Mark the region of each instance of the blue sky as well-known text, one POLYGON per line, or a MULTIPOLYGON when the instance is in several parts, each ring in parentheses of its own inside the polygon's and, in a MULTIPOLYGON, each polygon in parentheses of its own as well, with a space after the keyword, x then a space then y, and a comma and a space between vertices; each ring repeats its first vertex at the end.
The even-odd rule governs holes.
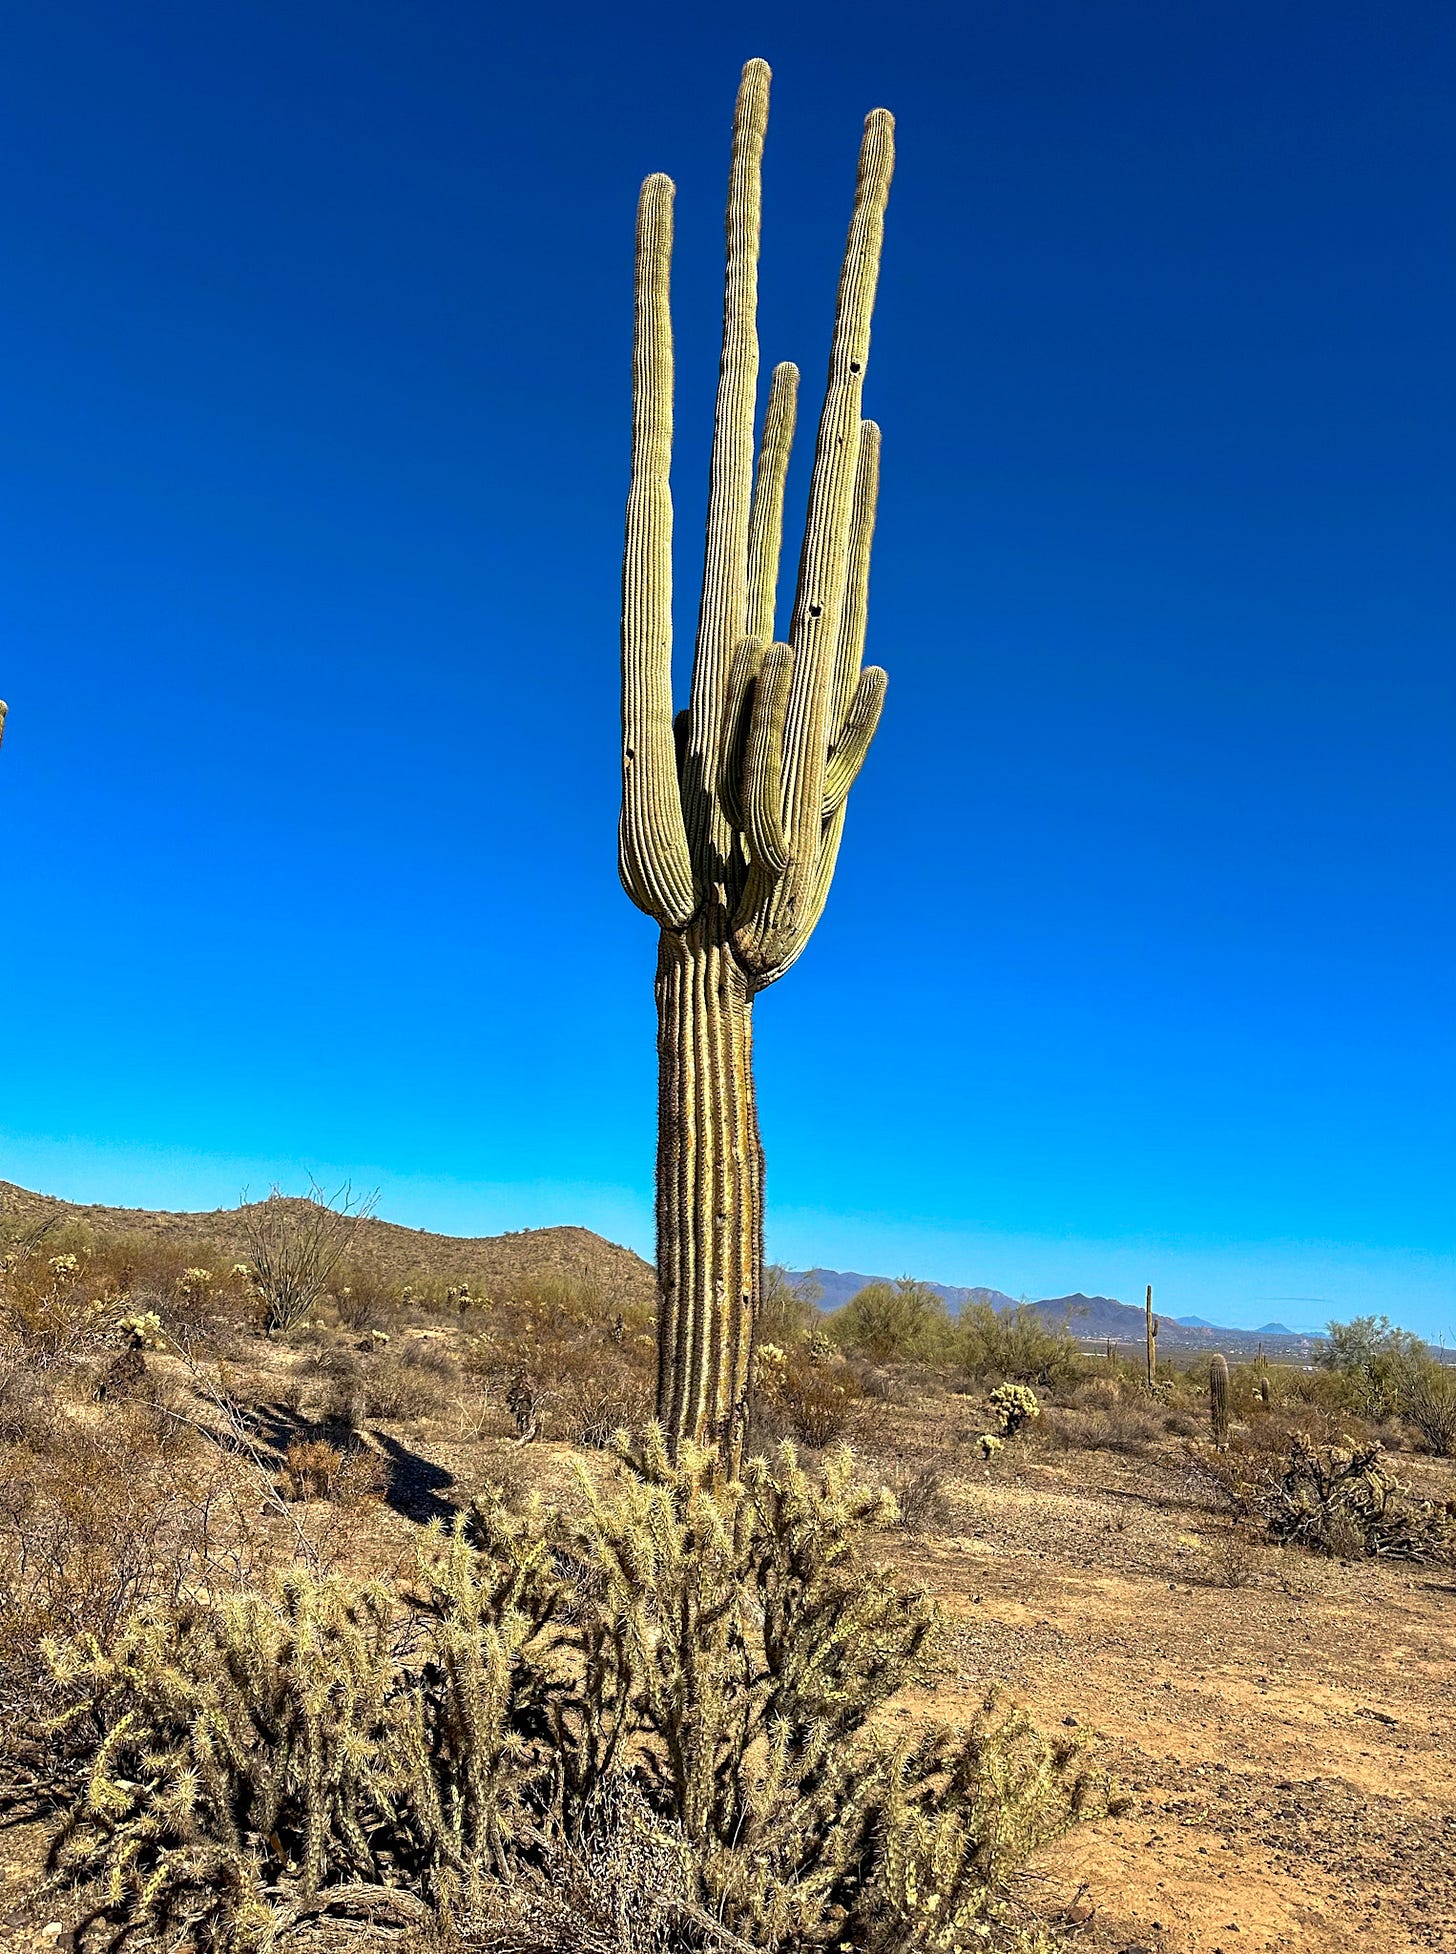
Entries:
POLYGON ((757 1012, 773 1255, 1043 1294, 1096 1289, 1238 1324, 1383 1310, 1431 1335, 1455 1333, 1452 982, 1452 14, 1442 5, 1075 4, 494 10, 473 4, 92 5, 11 8, 1 93, 11 159, 3 210, 0 691, 13 707, 0 770, 6 884, 0 1175, 75 1198, 205 1207, 311 1172, 378 1186, 389 1217, 464 1233, 575 1220, 650 1249, 653 933, 615 884, 616 592, 626 455, 633 201, 648 170, 677 179, 679 642, 687 646, 716 357, 727 126, 740 63, 761 53, 776 71, 766 167, 762 354, 799 360, 815 412, 862 115, 880 102, 897 112, 900 148, 866 402, 886 432, 869 653, 892 674, 887 716, 856 793, 831 905, 809 953, 757 1012))

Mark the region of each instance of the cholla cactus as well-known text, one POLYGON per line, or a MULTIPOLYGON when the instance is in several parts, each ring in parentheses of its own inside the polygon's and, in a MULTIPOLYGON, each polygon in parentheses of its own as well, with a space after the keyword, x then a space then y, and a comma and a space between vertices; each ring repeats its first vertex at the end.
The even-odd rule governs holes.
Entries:
POLYGON ((865 1541, 894 1508, 887 1494, 861 1486, 844 1452, 810 1475, 788 1447, 728 1483, 717 1454, 683 1446, 676 1466, 654 1432, 614 1483, 583 1477, 574 1511, 488 1500, 454 1534, 429 1529, 421 1543, 413 1623, 401 1635, 396 1594, 294 1570, 274 1596, 199 1597, 133 1622, 110 1650, 91 1639, 49 1651, 76 1739, 90 1752, 50 1851, 56 1880, 94 1879, 116 1927, 213 1953, 265 1948, 291 1924, 339 1908, 429 1929, 559 1895, 552 1934, 501 1933, 494 1944, 544 1948, 771 1945, 793 1954, 847 1944, 873 1954, 983 1946, 1009 1873, 1034 1849, 1106 1803, 1070 1743, 1047 1743, 1019 1716, 988 1711, 961 1732, 936 1727, 893 1740, 879 1715, 895 1691, 923 1674, 936 1625, 929 1604, 865 1560, 865 1541), (598 1931, 627 1917, 638 1930, 630 1942, 598 1931))
POLYGON ((132 1348, 139 1350, 159 1350, 164 1348, 167 1341, 161 1319, 154 1310, 134 1313, 120 1319, 117 1327, 127 1338, 132 1348))
POLYGON ((1213 1441, 1219 1452, 1227 1449, 1229 1433, 1229 1399, 1230 1377, 1226 1358, 1220 1353, 1215 1353, 1210 1362, 1210 1418, 1213 1441))
POLYGON ((988 1395, 987 1403, 993 1419, 993 1428, 980 1434, 977 1442, 986 1463, 990 1464, 1002 1450, 1007 1439, 1014 1436, 1039 1415, 1041 1408, 1035 1393, 1029 1386, 1007 1382, 993 1388, 988 1395))
POLYGON ((756 59, 744 68, 735 117, 728 203, 724 329, 710 478, 706 556, 689 706, 674 718, 671 694, 672 597, 670 464, 673 370, 669 293, 674 185, 659 174, 644 183, 638 210, 632 461, 623 577, 621 878, 631 899, 662 927, 656 984, 660 1075, 656 1246, 660 1294, 657 1414, 673 1449, 685 1441, 719 1446, 730 1470, 740 1459, 747 1414, 753 1322, 763 1286, 763 1167, 752 1076, 752 1002, 800 956, 827 901, 850 792, 879 719, 886 674, 862 664, 879 461, 879 429, 860 412, 893 151, 893 118, 877 109, 866 120, 788 639, 777 640, 775 618, 785 481, 796 416, 797 369, 781 364, 772 377, 755 472, 754 432, 759 360, 756 319, 762 152, 767 122, 769 67, 756 59))

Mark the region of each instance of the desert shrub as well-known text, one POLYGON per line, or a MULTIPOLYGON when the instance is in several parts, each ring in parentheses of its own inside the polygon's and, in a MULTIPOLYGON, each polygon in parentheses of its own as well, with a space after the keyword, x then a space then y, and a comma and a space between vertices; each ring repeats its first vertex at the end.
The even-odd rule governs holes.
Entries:
POLYGON ((339 1324, 359 1334, 381 1329, 398 1315, 399 1305, 390 1287, 366 1268, 348 1266, 342 1272, 342 1278, 332 1287, 331 1298, 339 1324))
POLYGON ((843 1348, 878 1364, 932 1359, 943 1354, 950 1340, 950 1320, 944 1303, 931 1288, 907 1277, 893 1282, 871 1282, 826 1320, 829 1335, 843 1348))
POLYGON ((902 1455, 876 1462, 876 1472, 895 1500, 895 1517, 892 1524, 909 1533, 928 1533, 945 1526, 950 1519, 951 1507, 945 1488, 945 1475, 933 1461, 912 1459, 902 1455))
POLYGON ((1041 1441, 1054 1449, 1065 1448, 1110 1452, 1131 1456, 1142 1456, 1163 1435, 1166 1413, 1155 1400, 1129 1398, 1083 1408, 1050 1408, 1044 1413, 1040 1428, 1041 1441))
POLYGON ((9 1447, 0 1457, 0 1662, 37 1643, 41 1635, 90 1632, 106 1640, 130 1610, 177 1595, 204 1546, 207 1517, 197 1484, 176 1469, 162 1469, 145 1424, 127 1420, 99 1434, 72 1425, 54 1452, 36 1452, 25 1446, 9 1447))
POLYGON ((1080 1376, 1084 1366, 1067 1323, 1050 1327, 1032 1304, 1022 1303, 1000 1312, 984 1301, 965 1306, 955 1324, 951 1346, 954 1363, 967 1376, 980 1379, 991 1377, 1048 1387, 1063 1386, 1080 1376))
POLYGON ((1418 1433, 1429 1451, 1438 1458, 1450 1458, 1456 1454, 1456 1369, 1428 1361, 1417 1368, 1406 1386, 1402 1404, 1403 1415, 1418 1433))
POLYGON ((331 1196, 313 1183, 301 1198, 285 1198, 275 1185, 267 1200, 240 1209, 247 1248, 247 1268, 256 1299, 261 1326, 270 1336, 292 1328, 310 1317, 350 1248, 359 1224, 373 1211, 374 1197, 356 1200, 347 1184, 331 1196))
POLYGON ((1450 1561, 1456 1548, 1456 1526, 1445 1509, 1414 1497, 1393 1478, 1376 1447, 1321 1447, 1297 1438, 1283 1467, 1260 1491, 1259 1501, 1271 1539, 1340 1558, 1366 1556, 1418 1561, 1450 1561))
POLYGON ((776 1418, 782 1434, 818 1451, 843 1439, 854 1426, 867 1396, 858 1370, 820 1337, 807 1346, 784 1350, 772 1344, 759 1344, 755 1362, 760 1407, 759 1430, 764 1437, 772 1427, 764 1411, 776 1418))
POLYGON ((603 1368, 594 1375, 574 1376, 568 1379, 553 1404, 552 1431, 574 1443, 600 1449, 610 1446, 618 1431, 644 1428, 652 1413, 653 1387, 648 1373, 621 1365, 603 1368))
POLYGON ((1191 1478, 1236 1520, 1260 1527, 1272 1541, 1340 1559, 1377 1558, 1445 1562, 1456 1556, 1456 1522, 1449 1508, 1417 1497, 1393 1477, 1378 1443, 1370 1440, 1329 1441, 1297 1429, 1290 1434, 1271 1420, 1272 1431, 1235 1438, 1225 1454, 1192 1443, 1185 1446, 1191 1478))
POLYGON ((414 1926, 444 1912, 541 1951, 614 1946, 600 1930, 632 1915, 636 1947, 776 1946, 784 1954, 837 1944, 888 1954, 985 1944, 1009 1876, 1027 1854, 1106 1802, 1071 1743, 1042 1739, 1022 1715, 988 1706, 967 1729, 889 1736, 876 1715, 895 1690, 925 1671, 934 1623, 929 1605, 864 1560, 865 1535, 888 1514, 887 1497, 858 1485, 844 1453, 810 1477, 787 1448, 725 1485, 700 1453, 673 1468, 655 1434, 606 1488, 581 1479, 579 1511, 488 1503, 452 1535, 431 1531, 420 1552, 418 1616, 402 1625, 391 1590, 291 1572, 278 1591, 160 1609, 134 1621, 109 1653, 92 1637, 52 1648, 52 1663, 93 1759, 52 1840, 52 1876, 93 1882, 117 1936, 136 1929, 206 1950, 265 1946, 278 1925, 335 1912, 375 1912, 414 1926))
POLYGON ((1398 1415, 1411 1384, 1430 1361, 1425 1343, 1411 1332, 1392 1327, 1387 1316, 1356 1317, 1347 1323, 1330 1322, 1315 1358, 1320 1368, 1342 1379, 1352 1392, 1353 1407, 1367 1417, 1380 1419, 1398 1415))
POLYGON ((0 1346, 29 1366, 43 1370, 79 1357, 104 1345, 113 1335, 119 1300, 110 1292, 97 1293, 99 1285, 91 1273, 89 1253, 84 1249, 56 1249, 54 1237, 41 1236, 12 1248, 0 1262, 0 1346))
POLYGON ((297 1501, 324 1499, 347 1504, 382 1495, 385 1488, 385 1471, 377 1455, 363 1445, 339 1447, 321 1438, 295 1440, 288 1446, 278 1483, 286 1498, 297 1501))
POLYGON ((820 1285, 805 1276, 792 1282, 782 1265, 769 1265, 764 1270, 763 1289, 756 1321, 756 1333, 763 1341, 780 1347, 804 1342, 820 1326, 821 1314, 818 1305, 823 1293, 820 1285))
POLYGON ((0 1444, 44 1446, 54 1432, 57 1415, 55 1391, 49 1376, 14 1358, 0 1354, 0 1444))

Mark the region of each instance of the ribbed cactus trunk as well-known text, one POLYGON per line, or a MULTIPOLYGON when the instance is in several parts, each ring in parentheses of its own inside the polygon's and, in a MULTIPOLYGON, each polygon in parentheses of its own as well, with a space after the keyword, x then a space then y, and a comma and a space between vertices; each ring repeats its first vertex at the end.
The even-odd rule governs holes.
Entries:
POLYGON ((659 924, 658 1417, 674 1452, 684 1439, 719 1447, 730 1469, 740 1462, 749 1406, 753 1326, 762 1284, 763 1166, 753 1091, 751 1021, 753 998, 795 962, 818 921, 833 877, 848 795, 877 726, 887 680, 882 669, 862 666, 879 460, 879 431, 859 413, 893 153, 893 120, 881 109, 867 117, 810 490, 795 602, 787 642, 774 637, 784 492, 796 412, 798 370, 775 368, 754 463, 759 360, 756 316, 762 160, 770 71, 756 60, 746 65, 737 101, 729 189, 723 339, 710 474, 705 562, 689 706, 675 717, 672 702, 672 340, 669 302, 673 185, 662 175, 646 179, 638 206, 632 460, 623 573, 621 879, 632 900, 659 924))
POLYGON ((1226 1358, 1217 1352, 1210 1361, 1210 1415, 1212 1436, 1216 1449, 1221 1451, 1227 1448, 1229 1433, 1229 1405, 1230 1375, 1226 1358))
POLYGON ((656 1417, 667 1433, 694 1434, 722 1429, 730 1451, 741 1449, 748 1402, 752 1331, 762 1280, 763 1167, 752 1072, 752 996, 746 979, 711 916, 681 933, 662 932, 657 979, 659 1082, 657 1213, 660 1349, 656 1417))

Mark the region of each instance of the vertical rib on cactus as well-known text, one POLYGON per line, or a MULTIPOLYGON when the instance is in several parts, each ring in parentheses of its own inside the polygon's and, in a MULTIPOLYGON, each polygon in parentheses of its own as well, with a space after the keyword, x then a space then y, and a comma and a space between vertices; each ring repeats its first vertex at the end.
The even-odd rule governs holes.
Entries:
POLYGON ((1210 1412, 1212 1436, 1216 1448, 1221 1451, 1227 1448, 1229 1430, 1229 1395, 1230 1377, 1226 1357, 1217 1352, 1210 1361, 1210 1412))
POLYGON ((644 184, 638 217, 632 466, 623 579, 621 876, 628 893, 663 929, 658 965, 659 1132, 657 1178, 659 1309, 658 1415, 673 1451, 685 1440, 719 1447, 731 1467, 740 1460, 747 1414, 753 1322, 762 1282, 762 1165, 751 1068, 752 999, 800 956, 828 897, 850 792, 878 723, 887 680, 878 668, 861 669, 879 462, 879 429, 861 419, 861 400, 893 153, 893 118, 876 109, 865 124, 788 641, 774 642, 785 483, 796 418, 798 369, 775 367, 754 469, 759 348, 756 315, 762 162, 770 75, 764 62, 745 66, 735 114, 728 202, 724 324, 710 473, 703 581, 688 711, 673 717, 670 692, 672 343, 668 296, 673 186, 661 176, 644 184))

